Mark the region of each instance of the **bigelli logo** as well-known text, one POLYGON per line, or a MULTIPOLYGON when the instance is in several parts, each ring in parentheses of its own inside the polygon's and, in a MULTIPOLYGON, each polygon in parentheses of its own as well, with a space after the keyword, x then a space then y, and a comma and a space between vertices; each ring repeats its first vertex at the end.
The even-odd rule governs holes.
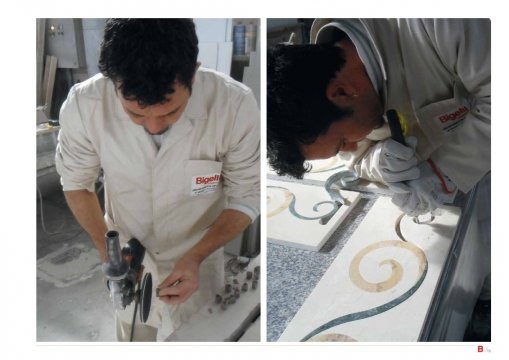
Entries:
POLYGON ((196 184, 207 184, 217 182, 219 181, 220 175, 216 174, 217 175, 209 176, 210 177, 200 176, 196 177, 196 184))
POLYGON ((461 119, 465 117, 468 111, 467 107, 463 106, 454 112, 446 114, 443 115, 438 118, 442 122, 440 123, 445 123, 449 121, 453 121, 461 119))

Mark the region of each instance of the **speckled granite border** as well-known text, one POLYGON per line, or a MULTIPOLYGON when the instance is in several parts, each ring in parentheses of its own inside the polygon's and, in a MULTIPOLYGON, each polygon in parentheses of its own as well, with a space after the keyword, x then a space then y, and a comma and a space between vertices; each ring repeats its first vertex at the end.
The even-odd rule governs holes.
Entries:
POLYGON ((377 194, 361 193, 361 198, 355 207, 331 236, 319 252, 305 250, 269 243, 267 245, 267 341, 277 341, 284 330, 321 278, 363 219, 378 197, 377 194))

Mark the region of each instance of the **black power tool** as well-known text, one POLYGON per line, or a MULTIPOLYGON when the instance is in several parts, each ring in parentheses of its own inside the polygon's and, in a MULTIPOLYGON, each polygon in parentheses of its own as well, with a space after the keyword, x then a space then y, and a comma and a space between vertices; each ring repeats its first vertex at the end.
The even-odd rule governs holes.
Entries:
POLYGON ((115 309, 123 310, 135 300, 135 306, 131 328, 131 334, 130 341, 132 341, 134 334, 134 328, 138 306, 140 309, 140 320, 145 324, 150 312, 152 293, 152 277, 150 273, 143 274, 145 268, 142 264, 145 253, 145 249, 141 243, 135 238, 130 239, 124 247, 120 250, 119 235, 117 231, 107 231, 106 236, 107 254, 108 258, 107 262, 103 264, 102 270, 107 280, 107 286, 110 292, 110 296, 114 304, 115 309))

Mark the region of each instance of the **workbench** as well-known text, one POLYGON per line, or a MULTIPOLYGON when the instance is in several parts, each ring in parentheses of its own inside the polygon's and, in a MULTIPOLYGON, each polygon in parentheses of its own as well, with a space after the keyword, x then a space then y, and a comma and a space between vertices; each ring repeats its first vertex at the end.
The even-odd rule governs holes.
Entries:
MULTIPOLYGON (((260 286, 264 286, 260 279, 255 290, 251 288, 252 281, 247 281, 249 288, 246 292, 241 291, 240 296, 234 304, 229 305, 223 310, 219 304, 213 298, 196 313, 191 316, 188 322, 184 324, 166 339, 166 341, 173 342, 229 342, 233 341, 246 342, 260 342, 260 286)), ((254 268, 260 265, 260 256, 251 259, 247 268, 236 276, 241 285, 247 271, 254 272, 254 268)))
POLYGON ((55 172, 55 153, 57 142, 58 132, 60 128, 59 126, 52 127, 47 124, 40 124, 37 129, 36 135, 37 151, 37 176, 40 177, 44 176, 50 173, 55 172))

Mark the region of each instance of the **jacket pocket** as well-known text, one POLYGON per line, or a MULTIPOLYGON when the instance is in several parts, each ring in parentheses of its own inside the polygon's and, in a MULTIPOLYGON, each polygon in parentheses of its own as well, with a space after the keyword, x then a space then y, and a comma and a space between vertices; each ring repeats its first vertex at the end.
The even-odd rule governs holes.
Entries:
POLYGON ((420 126, 429 141, 435 149, 444 143, 450 135, 456 131, 463 123, 470 111, 470 105, 467 99, 463 99, 456 97, 451 99, 443 100, 438 102, 432 103, 417 110, 416 113, 420 126))
POLYGON ((191 198, 214 197, 222 193, 222 179, 221 177, 222 163, 220 162, 205 160, 189 160, 185 163, 184 176, 185 185, 184 188, 186 198, 191 198))

